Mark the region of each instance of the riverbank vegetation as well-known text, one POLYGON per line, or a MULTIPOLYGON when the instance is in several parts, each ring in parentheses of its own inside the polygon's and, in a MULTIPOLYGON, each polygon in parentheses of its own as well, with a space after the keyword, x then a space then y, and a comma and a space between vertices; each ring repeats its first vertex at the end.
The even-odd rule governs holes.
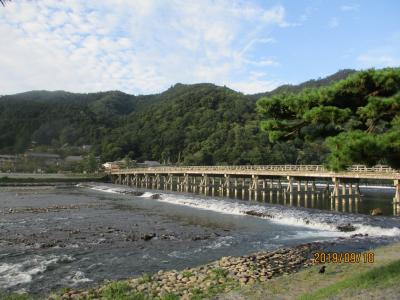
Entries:
POLYGON ((253 300, 264 299, 303 299, 301 300, 321 299, 397 299, 400 288, 398 284, 400 277, 400 257, 399 253, 400 247, 399 243, 391 245, 369 250, 374 252, 374 263, 360 263, 356 264, 340 263, 332 263, 326 265, 326 271, 322 274, 318 273, 321 265, 317 265, 287 276, 282 276, 271 280, 265 283, 260 283, 250 286, 246 286, 232 292, 227 295, 221 295, 218 299, 249 299, 253 300))
POLYGON ((115 91, 90 94, 74 94, 60 91, 56 92, 38 91, 0 97, 0 153, 21 153, 31 150, 47 151, 64 155, 79 155, 83 145, 90 145, 90 152, 104 161, 110 161, 127 158, 139 161, 156 160, 164 163, 192 165, 257 164, 325 164, 335 170, 340 170, 351 164, 388 164, 396 168, 400 168, 400 68, 387 68, 380 70, 353 71, 345 70, 323 79, 311 81, 297 86, 285 85, 271 92, 254 95, 246 95, 213 84, 175 85, 163 93, 145 96, 134 96, 115 91))

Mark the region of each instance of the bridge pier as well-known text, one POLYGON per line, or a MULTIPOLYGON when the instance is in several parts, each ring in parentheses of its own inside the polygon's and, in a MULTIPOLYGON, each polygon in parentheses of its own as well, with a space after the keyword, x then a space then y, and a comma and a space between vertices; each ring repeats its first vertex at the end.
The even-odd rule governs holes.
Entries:
POLYGON ((396 179, 398 180, 394 180, 395 192, 394 202, 397 204, 400 204, 400 180, 396 179))
POLYGON ((293 178, 291 176, 287 176, 288 183, 287 190, 291 195, 293 192, 293 178))
POLYGON ((339 179, 335 177, 334 178, 333 176, 332 181, 334 185, 334 188, 331 194, 331 197, 333 197, 337 199, 338 197, 339 199, 339 179))

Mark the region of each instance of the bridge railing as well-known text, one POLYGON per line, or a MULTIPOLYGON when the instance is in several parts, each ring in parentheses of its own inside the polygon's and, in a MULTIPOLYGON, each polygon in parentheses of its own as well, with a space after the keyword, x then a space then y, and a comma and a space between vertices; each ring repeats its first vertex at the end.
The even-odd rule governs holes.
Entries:
MULTIPOLYGON (((157 167, 140 168, 126 169, 115 169, 111 170, 111 173, 126 172, 139 172, 143 171, 150 172, 148 171, 163 172, 184 172, 197 171, 195 172, 204 171, 204 172, 211 171, 221 171, 221 173, 225 171, 249 171, 253 170, 258 171, 276 171, 283 172, 287 171, 310 172, 328 172, 330 171, 321 165, 234 165, 232 166, 171 166, 165 167, 161 166, 157 167)), ((346 172, 371 173, 399 173, 399 171, 384 165, 378 165, 373 167, 369 167, 362 165, 354 165, 347 168, 346 172)))

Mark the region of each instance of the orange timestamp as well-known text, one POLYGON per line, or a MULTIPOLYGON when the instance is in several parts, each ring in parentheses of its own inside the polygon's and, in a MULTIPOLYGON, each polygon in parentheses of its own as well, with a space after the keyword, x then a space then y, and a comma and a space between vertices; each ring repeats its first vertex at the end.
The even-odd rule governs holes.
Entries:
POLYGON ((314 252, 314 262, 318 264, 333 263, 374 263, 374 252, 314 252))

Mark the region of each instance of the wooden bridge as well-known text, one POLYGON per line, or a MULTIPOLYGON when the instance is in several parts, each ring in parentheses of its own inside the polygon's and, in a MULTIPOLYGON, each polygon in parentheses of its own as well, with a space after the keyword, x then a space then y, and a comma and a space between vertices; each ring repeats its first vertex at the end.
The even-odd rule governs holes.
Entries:
POLYGON ((139 187, 164 188, 185 191, 200 189, 217 188, 228 195, 232 191, 236 193, 240 189, 247 189, 250 193, 275 189, 279 190, 292 196, 293 192, 307 192, 317 193, 316 182, 326 184, 324 192, 335 199, 360 195, 359 184, 360 180, 385 181, 395 185, 394 205, 400 204, 400 171, 386 166, 379 165, 371 168, 360 165, 351 166, 346 171, 338 172, 329 171, 323 165, 249 165, 247 166, 198 166, 170 167, 162 166, 158 167, 123 169, 115 169, 110 172, 113 183, 129 185, 139 187))

